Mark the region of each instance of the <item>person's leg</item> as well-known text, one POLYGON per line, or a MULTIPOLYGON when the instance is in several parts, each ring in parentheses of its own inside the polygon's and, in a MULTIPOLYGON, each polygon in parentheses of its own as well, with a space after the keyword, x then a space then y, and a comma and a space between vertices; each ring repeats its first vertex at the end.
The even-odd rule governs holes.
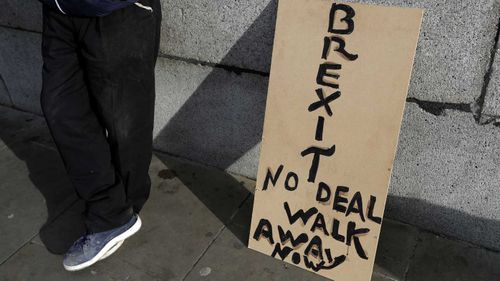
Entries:
POLYGON ((88 20, 76 20, 76 26, 81 31, 78 36, 82 42, 81 54, 83 59, 87 83, 98 115, 108 132, 108 139, 111 149, 112 159, 116 169, 119 179, 124 185, 128 204, 133 207, 134 213, 139 213, 148 198, 151 184, 148 172, 152 154, 152 134, 154 117, 155 85, 154 69, 158 52, 161 16, 160 0, 140 0, 141 7, 134 5, 118 10, 107 16, 88 20))
POLYGON ((113 166, 110 149, 103 129, 91 106, 88 89, 84 79, 84 74, 77 51, 80 47, 76 35, 76 31, 73 18, 59 13, 44 6, 43 14, 42 54, 44 63, 42 72, 43 82, 41 97, 41 106, 51 134, 64 163, 71 182, 80 198, 87 203, 86 223, 90 232, 98 232, 121 226, 130 220, 132 216, 132 211, 127 201, 124 187, 120 182, 113 166))

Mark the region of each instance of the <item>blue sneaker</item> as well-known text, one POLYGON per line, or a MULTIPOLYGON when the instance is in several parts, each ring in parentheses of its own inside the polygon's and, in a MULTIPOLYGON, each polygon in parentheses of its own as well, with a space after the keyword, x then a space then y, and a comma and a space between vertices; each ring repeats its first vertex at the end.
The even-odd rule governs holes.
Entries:
POLYGON ((134 215, 130 221, 123 226, 103 232, 89 234, 81 237, 73 244, 64 256, 63 265, 66 270, 71 271, 75 271, 83 269, 107 257, 113 253, 120 247, 124 240, 135 234, 140 228, 142 223, 138 215, 134 215))

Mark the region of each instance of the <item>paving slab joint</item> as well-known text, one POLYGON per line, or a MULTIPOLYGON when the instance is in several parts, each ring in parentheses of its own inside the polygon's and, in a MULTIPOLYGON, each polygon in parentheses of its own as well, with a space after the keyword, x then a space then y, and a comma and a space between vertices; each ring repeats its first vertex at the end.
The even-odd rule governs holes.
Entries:
POLYGON ((208 67, 223 69, 227 71, 232 72, 238 75, 245 73, 258 75, 264 77, 269 77, 269 73, 267 72, 250 69, 229 65, 219 63, 215 63, 204 61, 202 61, 190 58, 186 58, 172 55, 161 53, 160 52, 159 57, 160 57, 172 60, 180 61, 185 62, 191 64, 205 66, 210 66, 208 67))
POLYGON ((184 275, 183 277, 182 275, 181 281, 185 281, 186 279, 195 268, 198 264, 200 261, 219 237, 226 228, 226 225, 223 225, 217 232, 214 236, 214 237, 203 250, 198 257, 184 275))
MULTIPOLYGON (((269 77, 269 72, 261 71, 245 68, 238 67, 236 66, 219 63, 214 63, 206 61, 202 61, 191 58, 186 58, 178 56, 166 54, 161 52, 160 51, 159 56, 160 57, 172 60, 180 61, 196 65, 206 66, 223 69, 238 74, 246 73, 253 74, 265 77, 269 77)), ((41 34, 41 32, 35 30, 31 30, 19 27, 16 27, 0 24, 0 27, 5 28, 21 31, 34 33, 41 34)))
MULTIPOLYGON (((224 224, 217 232, 214 236, 214 237, 208 244, 186 273, 181 279, 181 281, 185 281, 186 279, 196 267, 200 261, 223 232, 223 231, 228 227, 224 224)), ((250 192, 242 201, 238 207, 233 213, 230 217, 227 223, 228 224, 230 224, 233 220, 244 204, 251 196, 250 192)))
POLYGON ((0 266, 1 266, 11 259, 14 256, 25 247, 29 244, 30 244, 33 239, 38 235, 38 231, 37 233, 32 234, 32 236, 30 237, 25 241, 15 250, 11 253, 3 260, 0 261, 0 266))
POLYGON ((492 77, 494 61, 495 61, 496 51, 499 47, 500 25, 500 19, 499 17, 496 27, 497 31, 495 37, 494 42, 490 50, 490 59, 488 67, 484 77, 483 85, 480 96, 475 100, 471 106, 473 114, 475 119, 478 124, 483 125, 489 124, 493 122, 498 123, 500 120, 500 116, 492 116, 487 114, 483 114, 482 111, 487 93, 489 84, 492 77))
POLYGON ((420 236, 421 236, 422 231, 417 228, 418 233, 417 234, 415 240, 415 242, 412 249, 411 254, 408 260, 408 262, 404 273, 403 280, 401 281, 407 281, 407 280, 411 266, 415 257, 416 251, 418 247, 419 243, 420 243, 423 241, 420 236))

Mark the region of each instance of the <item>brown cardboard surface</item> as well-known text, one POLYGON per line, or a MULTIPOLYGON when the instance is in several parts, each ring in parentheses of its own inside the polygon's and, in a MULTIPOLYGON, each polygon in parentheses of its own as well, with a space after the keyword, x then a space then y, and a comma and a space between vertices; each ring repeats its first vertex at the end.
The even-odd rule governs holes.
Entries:
MULTIPOLYGON (((369 281, 371 276, 381 225, 377 218, 383 215, 402 117, 423 11, 419 9, 398 8, 345 3, 355 11, 353 32, 349 34, 337 34, 329 32, 330 12, 335 2, 319 0, 281 0, 279 4, 263 136, 249 243, 249 247, 270 256, 278 245, 285 261, 338 281, 369 281), (327 78, 323 81, 338 83, 338 89, 318 84, 316 79, 320 65, 327 62, 341 64, 341 69, 333 71, 339 78, 327 78), (302 152, 310 147, 333 148, 335 152, 330 156, 319 156, 319 164, 315 178, 309 177, 314 154, 302 156, 302 152), (345 51, 359 56, 351 61, 335 49, 340 45, 332 41, 328 57, 322 58, 325 36, 336 36, 345 40, 345 51), (324 106, 308 111, 309 106, 319 101, 316 89, 322 89, 325 99, 338 90, 341 95, 328 103, 333 113, 331 117, 324 106), (292 215, 301 209, 314 214, 304 223, 299 219, 292 224, 286 212, 285 201, 292 215), (321 181, 329 187, 331 195, 327 202, 317 202, 316 197, 321 181), (305 240, 293 246, 291 240, 281 239, 279 227, 283 235, 289 230, 293 237, 305 240), (316 139, 319 115, 325 119, 321 138, 316 139), (348 187, 349 191, 336 193, 338 185, 348 187), (334 220, 338 223, 338 235, 333 236, 334 220), (354 231, 349 239, 347 234, 349 223, 354 231), (342 207, 351 211, 348 216, 342 207), (363 230, 367 233, 355 233, 363 230)), ((340 29, 348 28, 348 21, 341 21, 347 14, 342 10, 335 12, 333 28, 340 29)), ((283 259, 275 252, 274 257, 283 259)), ((325 198, 327 193, 323 191, 321 195, 325 198)))

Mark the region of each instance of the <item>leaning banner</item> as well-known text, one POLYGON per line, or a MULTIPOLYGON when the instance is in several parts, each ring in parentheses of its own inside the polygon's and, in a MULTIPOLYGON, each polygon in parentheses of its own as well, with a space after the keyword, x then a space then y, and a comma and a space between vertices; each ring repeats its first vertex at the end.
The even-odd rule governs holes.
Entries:
POLYGON ((387 7, 317 0, 281 0, 279 3, 262 144, 249 242, 250 248, 337 281, 369 281, 371 277, 387 194, 423 11, 419 9, 387 7))

